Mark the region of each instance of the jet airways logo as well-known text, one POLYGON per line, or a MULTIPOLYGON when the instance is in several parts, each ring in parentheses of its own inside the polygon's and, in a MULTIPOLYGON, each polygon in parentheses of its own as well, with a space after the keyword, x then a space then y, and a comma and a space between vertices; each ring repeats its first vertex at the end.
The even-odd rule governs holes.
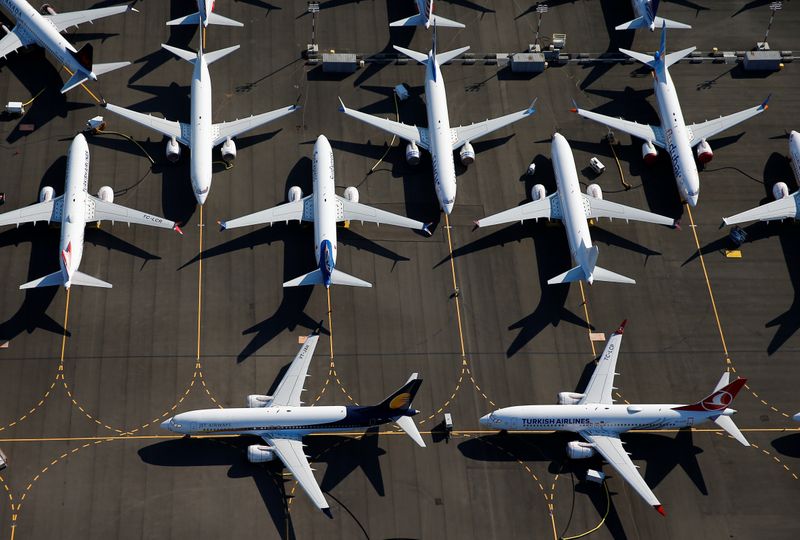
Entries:
POLYGON ((701 404, 704 409, 708 411, 718 411, 726 409, 733 399, 733 395, 725 390, 720 390, 702 401, 701 404))
POLYGON ((399 409, 403 408, 408 407, 411 401, 411 396, 409 392, 405 392, 400 394, 393 398, 389 404, 389 408, 393 410, 399 409))

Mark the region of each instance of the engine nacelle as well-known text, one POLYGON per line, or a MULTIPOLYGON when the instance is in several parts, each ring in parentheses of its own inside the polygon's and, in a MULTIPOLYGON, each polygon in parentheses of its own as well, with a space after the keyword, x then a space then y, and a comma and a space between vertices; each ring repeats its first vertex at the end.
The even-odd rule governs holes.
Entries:
POLYGON ((708 142, 704 139, 699 142, 696 148, 696 153, 698 161, 702 164, 705 164, 711 161, 713 157, 713 152, 708 142))
POLYGON ((350 186, 345 189, 344 194, 345 199, 352 202, 357 203, 359 202, 359 193, 356 187, 350 186))
POLYGON ((789 196, 789 189, 786 183, 782 182, 778 182, 773 186, 772 191, 773 197, 777 200, 781 199, 785 197, 789 196))
POLYGON ((235 160, 237 153, 236 145, 233 140, 227 139, 223 144, 221 148, 222 157, 225 162, 229 163, 235 160))
POLYGON ((106 202, 112 203, 114 199, 114 190, 109 186, 102 186, 97 193, 98 198, 106 202))
POLYGON ((475 153, 474 149, 471 144, 468 142, 464 144, 459 153, 460 161, 464 166, 468 166, 475 162, 475 153))
POLYGON ((247 451, 247 458, 250 463, 264 463, 272 461, 275 456, 271 446, 260 445, 249 445, 247 451))
POLYGON ((597 184, 590 184, 587 188, 586 192, 588 196, 593 198, 603 200, 603 195, 601 187, 597 184))
POLYGON ((41 190, 39 196, 39 202, 44 202, 52 200, 54 196, 55 191, 53 187, 48 186, 44 186, 41 190))
POLYGON ((643 160, 646 165, 652 165, 655 161, 657 159, 658 153, 657 149, 651 141, 645 141, 642 146, 642 156, 643 160))
POLYGON ((595 451, 591 444, 578 441, 570 441, 567 445, 567 453, 570 459, 584 459, 592 457, 595 453, 595 451))
POLYGON ((298 186, 292 186, 288 191, 287 198, 289 202, 295 202, 301 200, 303 197, 303 193, 302 189, 298 186))
POLYGON ((558 405, 573 405, 578 403, 585 395, 581 393, 571 392, 560 392, 558 395, 558 405))
POLYGON ((55 9, 53 8, 51 4, 46 3, 41 6, 40 10, 40 14, 45 15, 56 15, 57 13, 55 9))
POLYGON ((246 401, 246 406, 249 408, 262 408, 270 406, 273 400, 273 396, 261 395, 248 395, 246 401))
POLYGON ((411 141, 406 147, 405 158, 407 163, 413 166, 418 165, 420 161, 420 152, 418 147, 415 142, 411 141))
POLYGON ((181 150, 179 144, 174 137, 167 141, 166 146, 166 158, 172 163, 176 163, 179 159, 181 154, 181 150))
POLYGON ((535 184, 531 189, 531 200, 535 201, 543 199, 547 196, 545 187, 541 184, 535 184))

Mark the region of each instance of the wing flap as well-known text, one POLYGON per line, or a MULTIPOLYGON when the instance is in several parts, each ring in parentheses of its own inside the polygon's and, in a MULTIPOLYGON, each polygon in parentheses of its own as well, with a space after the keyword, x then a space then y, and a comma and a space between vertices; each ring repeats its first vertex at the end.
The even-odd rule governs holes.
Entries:
POLYGON ((537 220, 542 218, 549 219, 561 219, 562 215, 559 199, 556 192, 545 198, 530 202, 514 208, 503 211, 476 221, 476 226, 481 227, 512 222, 521 222, 532 219, 537 220))
POLYGON ((315 334, 308 337, 302 346, 273 394, 273 404, 279 406, 301 406, 300 396, 303 390, 304 381, 320 335, 315 334))
POLYGON ((587 218, 601 218, 631 220, 671 226, 674 225, 674 219, 624 205, 589 196, 584 194, 583 197, 588 203, 589 208, 587 214, 587 218))

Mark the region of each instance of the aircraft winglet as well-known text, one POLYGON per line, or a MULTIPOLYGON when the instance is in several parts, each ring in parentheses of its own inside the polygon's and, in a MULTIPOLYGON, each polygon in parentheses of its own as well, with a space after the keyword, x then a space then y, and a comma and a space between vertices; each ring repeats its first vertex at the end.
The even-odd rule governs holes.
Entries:
POLYGON ((627 323, 627 319, 624 319, 618 328, 615 332, 615 334, 620 335, 622 335, 624 332, 625 327, 627 323))
POLYGON ((771 97, 771 92, 767 97, 762 103, 759 107, 759 110, 763 111, 768 109, 768 103, 771 97))
POLYGON ((666 516, 665 509, 664 511, 663 505, 659 504, 660 505, 653 505, 654 509, 660 514, 663 516, 666 516))

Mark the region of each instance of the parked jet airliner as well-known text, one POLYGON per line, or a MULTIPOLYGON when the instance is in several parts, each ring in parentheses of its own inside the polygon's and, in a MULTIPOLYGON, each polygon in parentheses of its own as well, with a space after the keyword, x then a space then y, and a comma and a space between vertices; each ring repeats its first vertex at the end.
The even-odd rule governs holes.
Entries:
POLYGON ((697 205, 700 187, 698 170, 691 151, 692 147, 696 147, 697 158, 702 164, 711 161, 713 153, 707 139, 744 121, 766 110, 769 97, 760 105, 726 116, 696 124, 686 125, 674 85, 667 68, 692 53, 696 46, 674 53, 666 54, 666 29, 663 24, 660 48, 653 56, 623 49, 621 52, 653 68, 655 93, 661 126, 647 125, 607 116, 575 107, 571 110, 584 117, 644 140, 642 153, 645 163, 652 163, 657 155, 656 145, 666 150, 670 157, 680 196, 691 206, 697 205))
POLYGON ((405 155, 408 164, 417 165, 420 157, 419 146, 431 153, 436 194, 441 208, 446 214, 450 214, 454 205, 457 187, 453 151, 460 149, 461 164, 468 165, 475 161, 475 152, 470 142, 508 125, 531 115, 535 112, 534 103, 527 109, 501 117, 451 129, 445 87, 440 66, 466 52, 469 47, 437 54, 436 41, 436 31, 434 27, 433 38, 433 45, 428 55, 395 46, 396 50, 426 66, 425 89, 428 127, 424 128, 393 121, 346 108, 340 98, 340 111, 363 122, 384 130, 408 142, 405 155))
POLYGON ((287 203, 239 218, 220 222, 221 229, 226 229, 292 220, 314 221, 315 247, 315 256, 318 263, 318 269, 284 283, 284 287, 324 284, 327 289, 332 284, 371 287, 370 283, 345 273, 335 268, 337 249, 336 223, 343 221, 365 221, 417 229, 430 235, 427 224, 359 203, 359 191, 353 186, 346 188, 343 197, 336 195, 333 153, 328 140, 324 135, 320 135, 314 145, 312 174, 313 178, 313 194, 304 197, 300 187, 292 186, 289 190, 287 203))
POLYGON ((709 419, 746 447, 750 445, 730 417, 737 411, 728 407, 746 382, 743 377, 730 382, 730 372, 725 372, 710 395, 691 405, 659 404, 614 404, 613 398, 615 368, 625 325, 624 320, 618 330, 611 336, 586 388, 583 393, 561 392, 558 396, 558 405, 532 405, 505 407, 480 418, 482 426, 503 430, 542 431, 566 431, 578 433, 587 442, 569 441, 566 454, 572 459, 588 458, 598 453, 622 476, 641 497, 661 514, 665 515, 663 507, 639 473, 624 448, 619 435, 633 429, 643 430, 680 429, 694 426, 709 419))
POLYGON ((543 185, 537 184, 532 188, 531 195, 533 201, 482 219, 475 223, 480 227, 542 218, 563 220, 572 258, 577 266, 549 280, 547 284, 553 284, 584 280, 591 284, 596 280, 633 284, 635 280, 596 266, 599 249, 593 245, 587 220, 605 217, 646 222, 674 226, 674 219, 604 200, 601 188, 596 184, 589 185, 585 194, 580 193, 580 186, 572 152, 568 142, 561 134, 555 133, 552 138, 551 153, 557 188, 556 192, 547 196, 543 185))
POLYGON ((101 187, 96 198, 88 193, 88 184, 90 157, 87 142, 82 134, 78 134, 71 144, 68 152, 64 195, 55 198, 53 187, 46 186, 41 189, 38 203, 24 208, 0 214, 0 226, 14 224, 45 222, 59 222, 61 226, 60 249, 60 270, 22 285, 20 289, 63 285, 67 290, 72 285, 77 285, 110 288, 111 284, 78 271, 83 254, 84 230, 87 223, 106 221, 131 223, 173 229, 182 233, 175 223, 166 219, 113 203, 114 191, 109 185, 101 187))
POLYGON ((434 14, 434 0, 415 0, 419 14, 390 23, 390 27, 407 26, 424 26, 429 29, 431 25, 442 27, 446 27, 465 28, 464 24, 439 16, 434 14))
POLYGON ((99 75, 127 66, 131 62, 122 62, 99 64, 93 64, 93 46, 88 42, 78 51, 60 34, 67 28, 113 15, 136 10, 130 5, 124 5, 70 12, 43 15, 24 0, 0 0, 0 6, 4 7, 15 20, 15 26, 10 30, 3 26, 6 35, 0 41, 0 58, 4 58, 20 48, 36 44, 45 49, 73 74, 61 90, 61 94, 89 80, 95 81, 99 75))
POLYGON ((315 334, 308 337, 272 395, 248 395, 246 408, 233 408, 197 410, 178 414, 162 423, 161 427, 173 432, 188 435, 236 434, 257 436, 263 438, 264 444, 249 445, 246 458, 253 463, 264 463, 279 458, 312 500, 328 517, 332 517, 329 506, 314 476, 303 447, 302 438, 310 433, 331 433, 364 429, 394 422, 422 448, 425 444, 412 418, 419 412, 410 406, 423 380, 414 372, 405 384, 376 406, 302 406, 301 395, 311 359, 319 337, 315 334))
POLYGON ((194 25, 201 24, 205 29, 210 24, 241 27, 244 26, 243 23, 224 17, 213 12, 215 5, 215 0, 197 0, 198 11, 192 14, 182 17, 177 18, 166 23, 168 25, 194 25))
POLYGON ((648 28, 651 32, 657 27, 665 26, 666 28, 677 29, 691 29, 690 25, 662 18, 657 16, 657 12, 659 4, 659 0, 631 0, 631 4, 635 15, 635 19, 617 26, 615 30, 629 30, 643 28, 648 28))

